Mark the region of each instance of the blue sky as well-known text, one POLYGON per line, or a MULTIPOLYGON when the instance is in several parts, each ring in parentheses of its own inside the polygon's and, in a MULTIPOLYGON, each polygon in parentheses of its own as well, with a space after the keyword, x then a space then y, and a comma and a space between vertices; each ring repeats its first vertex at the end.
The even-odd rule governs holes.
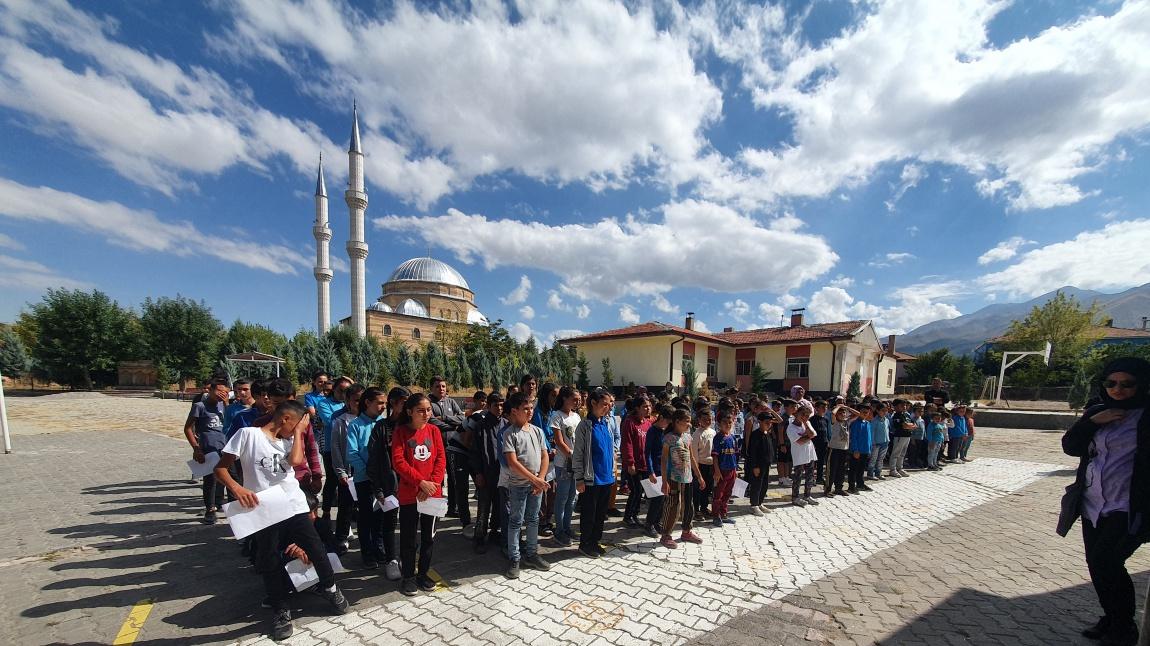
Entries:
POLYGON ((334 319, 348 315, 347 211, 342 202, 352 98, 359 101, 369 196, 367 282, 369 303, 396 264, 429 251, 466 276, 485 315, 540 341, 652 319, 680 323, 689 310, 711 331, 775 325, 791 307, 808 307, 808 321, 872 318, 881 333, 899 333, 999 301, 1022 300, 1067 284, 1112 292, 1150 280, 1148 200, 1150 100, 1150 5, 1146 2, 800 2, 764 5, 735 3, 474 2, 468 10, 417 3, 243 0, 231 3, 0 1, 0 320, 10 320, 48 287, 97 288, 132 306, 149 296, 181 294, 208 302, 220 319, 261 322, 285 333, 315 326, 313 191, 318 154, 323 151, 331 203, 334 319))

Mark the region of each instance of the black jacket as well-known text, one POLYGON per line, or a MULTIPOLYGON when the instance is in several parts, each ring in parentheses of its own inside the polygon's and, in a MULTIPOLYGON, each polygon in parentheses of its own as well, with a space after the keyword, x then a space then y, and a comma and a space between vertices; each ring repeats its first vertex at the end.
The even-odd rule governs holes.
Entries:
POLYGON ((468 429, 471 444, 468 448, 469 465, 471 474, 484 474, 500 468, 499 458, 500 448, 495 437, 502 419, 492 414, 488 411, 483 411, 467 418, 464 424, 468 429))
POLYGON ((377 497, 385 497, 395 495, 397 488, 397 479, 392 467, 391 450, 391 439, 393 428, 391 420, 383 419, 375 423, 370 434, 368 446, 369 458, 367 467, 369 479, 372 485, 373 494, 377 497))
MULTIPOLYGON (((1144 409, 1137 428, 1137 440, 1129 499, 1129 533, 1138 535, 1143 542, 1150 540, 1150 410, 1144 409)), ((1090 460, 1090 447, 1095 435, 1101 427, 1089 419, 1109 406, 1103 404, 1088 408, 1083 415, 1064 435, 1062 439, 1063 450, 1068 455, 1080 458, 1074 485, 1084 492, 1087 466, 1090 460)), ((1080 508, 1071 512, 1075 520, 1081 513, 1080 508)))
MULTIPOLYGON (((758 468, 766 470, 775 460, 775 455, 773 438, 764 431, 762 426, 753 430, 747 439, 745 455, 745 466, 749 474, 751 469, 758 468)), ((767 428, 771 428, 768 423, 767 428)))

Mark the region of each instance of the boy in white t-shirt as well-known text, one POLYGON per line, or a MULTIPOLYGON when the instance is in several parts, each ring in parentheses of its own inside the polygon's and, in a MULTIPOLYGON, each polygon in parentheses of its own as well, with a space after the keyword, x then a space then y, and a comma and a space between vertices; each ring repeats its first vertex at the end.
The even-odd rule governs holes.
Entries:
POLYGON ((327 551, 310 518, 307 500, 295 477, 294 467, 305 462, 303 435, 308 426, 309 416, 303 404, 289 399, 277 406, 269 423, 262 427, 245 427, 236 432, 220 452, 222 456, 214 473, 243 507, 252 508, 259 504, 259 493, 278 485, 287 493, 294 515, 252 535, 256 553, 255 564, 264 579, 265 589, 274 613, 272 636, 277 641, 290 637, 293 631, 290 611, 287 607, 280 555, 280 545, 294 544, 306 554, 319 576, 318 590, 340 615, 347 611, 348 603, 335 584, 335 577, 327 556, 327 551), (246 487, 235 482, 228 470, 237 459, 242 467, 246 487))
POLYGON ((820 504, 812 498, 811 494, 817 457, 812 439, 816 436, 816 432, 808 420, 812 412, 806 407, 797 407, 786 432, 789 442, 792 461, 792 504, 796 506, 816 505, 820 504), (799 498, 800 484, 805 485, 803 498, 799 498))

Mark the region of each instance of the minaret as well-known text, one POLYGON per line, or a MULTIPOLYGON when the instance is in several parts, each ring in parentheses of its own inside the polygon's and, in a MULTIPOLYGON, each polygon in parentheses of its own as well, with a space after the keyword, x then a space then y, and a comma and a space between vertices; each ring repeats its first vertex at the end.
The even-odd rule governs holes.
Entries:
POLYGON ((313 225, 313 233, 316 243, 316 264, 314 268, 314 275, 317 282, 317 331, 320 336, 326 334, 330 327, 330 285, 333 275, 329 260, 329 246, 332 234, 328 224, 328 201, 323 173, 321 152, 317 177, 315 200, 315 221, 313 225))
POLYGON ((350 262, 351 290, 351 307, 350 318, 353 330, 361 338, 366 336, 365 269, 365 260, 368 254, 368 249, 364 235, 364 214, 368 201, 364 188, 363 159, 359 132, 357 108, 353 101, 353 124, 348 154, 349 158, 349 177, 348 188, 345 192, 345 200, 349 208, 350 222, 350 234, 346 247, 350 262))

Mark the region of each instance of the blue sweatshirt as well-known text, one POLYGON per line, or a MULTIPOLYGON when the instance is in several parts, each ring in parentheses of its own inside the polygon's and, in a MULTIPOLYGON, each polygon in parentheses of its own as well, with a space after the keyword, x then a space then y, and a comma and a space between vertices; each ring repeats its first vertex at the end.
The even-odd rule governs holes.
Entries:
POLYGON ((373 418, 361 413, 347 425, 347 463, 351 468, 354 482, 364 482, 368 481, 369 442, 373 426, 379 418, 373 418))
POLYGON ((949 429, 949 438, 961 438, 967 436, 967 419, 963 416, 955 415, 951 418, 955 425, 949 429))
POLYGON ((947 427, 941 422, 932 422, 929 427, 929 434, 927 440, 928 442, 941 444, 946 439, 947 427))
POLYGON ((889 418, 884 415, 877 415, 870 421, 872 440, 872 444, 876 445, 883 444, 889 444, 890 440, 889 426, 890 422, 889 418))
POLYGON ((648 474, 652 474, 657 476, 661 476, 661 459, 663 440, 663 436, 666 430, 653 425, 649 429, 645 437, 644 449, 648 474))
POLYGON ((855 419, 850 426, 850 436, 849 449, 852 453, 857 452, 861 454, 870 454, 872 445, 871 422, 860 419, 855 419))

